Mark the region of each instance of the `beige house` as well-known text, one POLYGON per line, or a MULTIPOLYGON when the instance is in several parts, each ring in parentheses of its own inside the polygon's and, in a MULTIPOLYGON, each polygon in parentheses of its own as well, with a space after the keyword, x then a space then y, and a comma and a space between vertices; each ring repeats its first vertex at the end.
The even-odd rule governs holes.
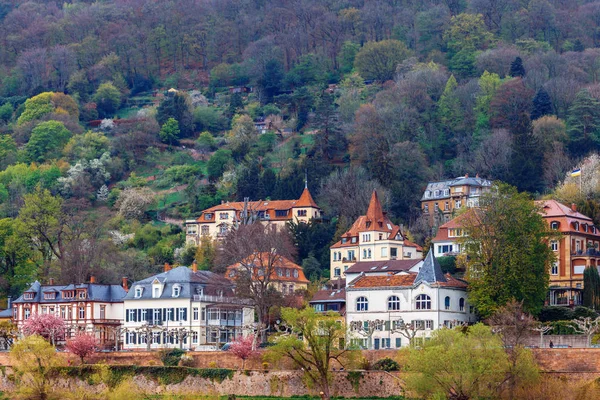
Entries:
POLYGON ((422 248, 418 245, 407 240, 399 226, 393 224, 383 211, 375 190, 372 195, 366 215, 360 216, 348 231, 342 235, 341 239, 330 248, 330 279, 345 278, 345 270, 357 262, 393 260, 422 259, 422 248))
POLYGON ((186 231, 186 243, 195 245, 199 245, 201 237, 209 237, 213 239, 221 239, 225 237, 233 225, 240 222, 246 213, 251 215, 263 224, 274 224, 279 227, 291 221, 308 223, 311 219, 320 219, 323 213, 312 197, 306 186, 298 200, 270 200, 248 202, 245 210, 245 202, 227 202, 210 208, 203 211, 198 219, 185 221, 186 231))

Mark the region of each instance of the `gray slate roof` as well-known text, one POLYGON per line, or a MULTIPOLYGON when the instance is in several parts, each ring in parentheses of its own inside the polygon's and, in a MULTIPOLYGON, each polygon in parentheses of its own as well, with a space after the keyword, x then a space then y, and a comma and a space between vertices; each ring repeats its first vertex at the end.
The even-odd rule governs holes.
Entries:
POLYGON ((439 263, 433 254, 432 248, 428 253, 420 270, 414 282, 415 286, 423 282, 431 283, 440 282, 447 282, 447 278, 443 273, 441 267, 439 263))
POLYGON ((395 260, 373 261, 363 261, 355 263, 344 272, 347 274, 359 273, 363 272, 367 273, 396 272, 408 271, 421 261, 420 259, 411 259, 407 260, 395 260))
POLYGON ((446 196, 443 194, 445 189, 449 189, 454 186, 463 186, 465 185, 479 187, 490 187, 492 183, 490 180, 485 179, 478 177, 468 177, 464 176, 442 181, 432 182, 428 183, 426 188, 420 201, 427 200, 450 198, 450 195, 446 196), (440 190, 440 196, 434 196, 435 190, 440 190), (430 190, 430 197, 426 197, 425 193, 430 190))
POLYGON ((24 293, 34 292, 34 297, 30 300, 25 300, 22 294, 12 303, 44 303, 73 302, 74 298, 62 299, 62 291, 67 290, 74 290, 77 288, 83 288, 87 289, 87 294, 86 301, 115 302, 122 302, 127 292, 119 285, 114 285, 90 283, 74 285, 75 284, 65 285, 42 285, 36 280, 24 293), (48 293, 51 292, 56 292, 56 298, 51 300, 44 299, 43 293, 48 293))
POLYGON ((160 298, 168 299, 172 299, 172 290, 174 285, 179 285, 181 289, 178 299, 185 298, 191 298, 195 295, 202 293, 204 295, 215 295, 232 296, 234 286, 231 281, 222 276, 209 271, 200 271, 194 272, 189 268, 185 266, 180 266, 170 270, 133 283, 124 300, 136 300, 153 299, 152 294, 152 283, 157 280, 164 285, 160 298), (143 287, 142 296, 138 298, 135 297, 135 292, 137 287, 143 287))

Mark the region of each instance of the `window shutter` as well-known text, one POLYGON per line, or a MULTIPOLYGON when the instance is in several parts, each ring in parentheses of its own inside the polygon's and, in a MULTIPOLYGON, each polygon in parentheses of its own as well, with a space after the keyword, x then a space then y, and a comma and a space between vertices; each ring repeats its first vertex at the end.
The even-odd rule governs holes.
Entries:
POLYGON ((188 317, 187 316, 188 309, 186 308, 184 308, 183 317, 183 321, 187 321, 188 317))
POLYGON ((151 322, 153 317, 153 309, 147 309, 146 312, 146 320, 149 322, 151 322))
POLYGON ((126 322, 129 322, 129 310, 128 308, 125 312, 126 316, 126 322))
POLYGON ((390 331, 390 321, 385 321, 385 329, 384 327, 385 331, 390 331))
POLYGON ((169 309, 171 310, 171 316, 170 321, 174 321, 174 317, 175 309, 173 308, 169 309))
POLYGON ((162 320, 165 321, 166 321, 166 310, 164 307, 162 310, 162 320))
POLYGON ((179 321, 179 313, 180 308, 175 308, 175 321, 179 321))
POLYGON ((133 338, 133 344, 137 344, 137 335, 134 331, 133 336, 132 340, 133 338))
POLYGON ((141 314, 141 309, 137 309, 137 321, 141 322, 142 321, 141 314))

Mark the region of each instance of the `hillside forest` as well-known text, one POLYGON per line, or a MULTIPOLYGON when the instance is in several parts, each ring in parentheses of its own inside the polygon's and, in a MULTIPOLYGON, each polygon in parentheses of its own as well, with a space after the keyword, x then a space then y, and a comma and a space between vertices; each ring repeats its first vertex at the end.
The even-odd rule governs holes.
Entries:
POLYGON ((600 188, 587 178, 584 190, 567 173, 580 165, 590 173, 600 166, 596 153, 600 145, 600 0, 179 0, 30 1, 6 0, 0 6, 0 296, 18 294, 32 279, 83 282, 93 274, 99 282, 119 282, 122 275, 136 281, 160 270, 165 262, 188 265, 196 258, 201 268, 219 270, 214 261, 215 246, 185 247, 185 234, 178 222, 198 216, 201 210, 226 201, 299 198, 307 178, 309 189, 327 216, 322 221, 290 228, 297 248, 296 260, 312 279, 329 275, 329 247, 366 208, 371 190, 377 189, 389 214, 417 242, 424 245, 434 232, 421 215, 419 201, 427 182, 469 174, 506 182, 536 197, 548 196, 577 206, 600 223, 600 188))

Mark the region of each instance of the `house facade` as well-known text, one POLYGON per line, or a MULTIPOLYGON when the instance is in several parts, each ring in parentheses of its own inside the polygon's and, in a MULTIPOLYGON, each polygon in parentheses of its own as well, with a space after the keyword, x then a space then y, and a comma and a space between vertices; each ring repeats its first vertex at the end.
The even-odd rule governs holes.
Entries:
POLYGON ((54 314, 65 320, 66 326, 66 331, 63 337, 54 338, 59 342, 73 336, 78 332, 94 333, 101 347, 109 347, 113 345, 123 316, 123 300, 127 293, 127 282, 125 277, 123 286, 98 284, 92 276, 90 282, 84 284, 54 285, 52 279, 48 285, 43 285, 36 281, 16 299, 12 303, 13 321, 21 331, 24 322, 34 314, 54 314))
MULTIPOLYGON (((593 223, 592 219, 578 212, 575 205, 567 206, 555 200, 535 201, 540 208, 540 212, 550 229, 558 233, 558 237, 550 240, 549 245, 556 255, 556 262, 550 266, 549 274, 550 280, 549 287, 548 304, 552 306, 574 306, 582 304, 583 280, 583 273, 587 266, 600 266, 600 232, 593 223)), ((463 221, 470 213, 465 213, 441 226, 432 242, 436 256, 460 254, 463 250, 460 243, 466 234, 463 228, 463 221)))
POLYGON ((536 201, 537 205, 541 207, 543 216, 550 228, 560 234, 559 238, 551 240, 549 245, 556 255, 556 261, 550 268, 549 305, 565 306, 582 304, 583 281, 583 274, 586 267, 591 266, 600 266, 600 232, 591 219, 579 212, 574 204, 570 207, 555 200, 536 201))
POLYGON ((357 262, 368 261, 402 260, 409 259, 422 259, 422 248, 408 240, 398 225, 393 224, 383 211, 376 190, 372 195, 366 215, 361 216, 355 221, 350 229, 342 235, 340 240, 330 247, 330 279, 345 278, 345 271, 357 262))
POLYGON ((302 268, 287 258, 279 255, 269 255, 269 253, 256 253, 247 257, 241 262, 227 267, 226 277, 234 281, 239 274, 248 271, 251 267, 253 271, 252 279, 255 281, 263 279, 264 271, 271 270, 270 283, 271 286, 284 295, 293 295, 298 290, 306 290, 310 282, 306 277, 302 268), (274 263, 270 267, 268 263, 274 263))
POLYGON ((478 177, 471 177, 467 174, 464 176, 449 180, 434 182, 429 182, 421 199, 421 208, 422 212, 428 219, 430 226, 439 226, 449 221, 455 215, 455 211, 465 207, 469 208, 478 207, 480 196, 491 188, 491 181, 478 177))
POLYGON ((443 274, 438 262, 430 251, 418 273, 414 272, 403 272, 393 275, 382 275, 374 276, 362 275, 346 286, 346 316, 348 331, 348 340, 352 345, 367 349, 398 348, 409 345, 411 340, 426 340, 434 330, 446 327, 450 328, 462 324, 475 322, 476 317, 467 297, 467 286, 465 282, 443 274))
POLYGON ((213 349, 242 335, 247 333, 248 328, 254 321, 254 310, 249 301, 235 297, 234 285, 223 276, 207 271, 197 271, 195 265, 190 268, 184 266, 172 268, 166 263, 164 272, 134 283, 124 300, 123 329, 123 348, 128 349, 150 349, 170 347, 178 347, 183 349, 198 350, 205 348, 213 349))
POLYGON ((186 243, 195 245, 199 245, 202 237, 207 237, 214 240, 223 239, 234 225, 251 216, 263 224, 273 224, 278 227, 284 227, 286 223, 294 221, 307 223, 313 219, 318 219, 322 217, 322 213, 306 186, 298 200, 272 200, 246 202, 226 202, 203 211, 197 219, 185 221, 186 237, 186 243))

